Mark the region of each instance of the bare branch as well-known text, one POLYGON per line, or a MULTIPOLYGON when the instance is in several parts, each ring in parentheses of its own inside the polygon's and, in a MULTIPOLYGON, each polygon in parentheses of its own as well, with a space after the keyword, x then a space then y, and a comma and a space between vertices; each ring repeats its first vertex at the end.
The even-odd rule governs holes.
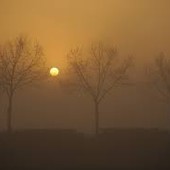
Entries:
POLYGON ((149 76, 151 80, 152 84, 155 88, 162 96, 167 101, 169 101, 170 99, 170 60, 166 57, 164 53, 159 53, 161 54, 157 57, 156 57, 154 65, 151 66, 147 73, 149 76))
POLYGON ((117 50, 113 47, 107 47, 100 43, 101 44, 92 45, 87 53, 83 51, 83 52, 78 48, 74 50, 73 51, 72 49, 68 55, 68 62, 69 66, 71 69, 70 70, 74 71, 74 76, 68 76, 72 78, 75 77, 75 79, 71 80, 79 83, 75 83, 78 88, 83 88, 86 93, 90 94, 91 97, 98 103, 100 103, 103 98, 115 87, 125 83, 125 81, 128 77, 127 76, 127 71, 131 65, 132 61, 130 58, 129 58, 122 63, 118 63, 117 58, 117 50))

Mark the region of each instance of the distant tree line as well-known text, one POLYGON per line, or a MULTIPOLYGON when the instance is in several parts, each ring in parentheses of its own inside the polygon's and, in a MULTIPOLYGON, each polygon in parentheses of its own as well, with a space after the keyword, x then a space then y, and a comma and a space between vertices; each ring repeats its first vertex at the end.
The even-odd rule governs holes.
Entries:
MULTIPOLYGON (((83 93, 88 95, 91 100, 94 104, 95 128, 95 133, 98 134, 99 132, 99 122, 100 104, 111 92, 115 88, 130 84, 130 80, 129 77, 130 73, 130 69, 134 63, 132 57, 121 58, 116 48, 112 46, 106 45, 101 43, 91 45, 88 49, 77 48, 70 51, 67 56, 68 66, 66 71, 67 75, 62 80, 62 86, 72 89, 76 89, 79 93, 83 93)), ((39 82, 47 78, 48 70, 47 72, 44 56, 43 49, 39 43, 31 40, 24 36, 18 36, 18 37, 1 45, 0 48, 0 90, 6 95, 8 99, 7 118, 7 132, 10 133, 12 132, 12 121, 13 101, 17 91, 21 89, 39 82)), ((166 57, 162 52, 155 60, 146 72, 151 81, 153 86, 156 88, 168 103, 170 102, 170 59, 166 57)))
MULTIPOLYGON (((105 45, 101 43, 97 44, 91 45, 89 49, 84 49, 78 48, 71 50, 68 54, 68 66, 67 70, 69 75, 68 74, 67 79, 65 82, 67 87, 69 86, 81 93, 87 94, 94 104, 95 126, 95 131, 97 135, 99 132, 99 111, 101 102, 111 93, 113 89, 124 86, 133 84, 130 79, 130 70, 134 63, 133 61, 133 57, 127 57, 123 59, 122 57, 118 55, 117 49, 111 46, 105 45)), ((169 105, 170 101, 170 59, 166 57, 164 53, 162 53, 156 57, 153 62, 144 72, 146 71, 146 75, 149 79, 148 84, 151 84, 162 96, 169 105)))

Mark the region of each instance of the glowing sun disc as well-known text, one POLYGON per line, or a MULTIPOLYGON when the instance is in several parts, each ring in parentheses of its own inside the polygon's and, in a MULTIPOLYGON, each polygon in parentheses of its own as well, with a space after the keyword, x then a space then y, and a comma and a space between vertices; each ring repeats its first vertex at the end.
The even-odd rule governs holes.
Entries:
POLYGON ((57 76, 59 73, 59 69, 55 67, 52 67, 50 70, 50 75, 53 76, 57 76))

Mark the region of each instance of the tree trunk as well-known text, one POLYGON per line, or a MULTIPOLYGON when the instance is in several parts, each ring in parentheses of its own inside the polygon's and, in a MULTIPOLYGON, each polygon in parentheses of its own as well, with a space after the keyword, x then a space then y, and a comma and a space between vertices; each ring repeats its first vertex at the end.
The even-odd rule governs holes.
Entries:
POLYGON ((8 101, 9 99, 8 104, 7 117, 7 132, 10 134, 12 131, 12 112, 13 98, 13 94, 10 94, 8 97, 8 101))
POLYGON ((98 102, 95 102, 95 134, 98 135, 99 133, 99 106, 98 102))

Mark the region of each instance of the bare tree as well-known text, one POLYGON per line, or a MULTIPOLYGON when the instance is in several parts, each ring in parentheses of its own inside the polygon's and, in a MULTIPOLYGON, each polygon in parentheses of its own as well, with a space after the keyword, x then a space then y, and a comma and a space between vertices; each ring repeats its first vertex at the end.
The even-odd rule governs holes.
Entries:
POLYGON ((165 101, 169 103, 170 101, 170 59, 167 57, 166 57, 164 53, 159 53, 161 54, 157 57, 156 58, 154 62, 154 66, 153 64, 147 71, 148 74, 152 84, 159 93, 160 93, 164 100, 165 101))
POLYGON ((104 99, 113 89, 113 88, 118 87, 121 85, 125 85, 127 84, 128 76, 127 72, 132 63, 132 61, 130 57, 124 60, 120 63, 118 60, 117 50, 113 47, 108 46, 104 46, 102 43, 98 43, 100 44, 92 45, 89 50, 87 50, 83 51, 82 49, 78 48, 70 51, 68 55, 68 63, 69 67, 68 72, 70 73, 69 78, 70 76, 70 81, 69 85, 72 84, 72 86, 76 89, 80 90, 84 93, 88 94, 94 103, 95 117, 95 131, 97 135, 99 132, 99 106, 100 104, 104 99), (70 74, 73 73, 72 75, 70 74))
POLYGON ((3 91, 7 96, 8 98, 7 119, 7 130, 9 133, 12 132, 12 120, 13 100, 14 96, 17 91, 18 90, 26 86, 27 85, 31 85, 35 82, 40 80, 42 78, 42 74, 44 71, 45 62, 43 58, 43 53, 42 48, 36 41, 35 43, 23 36, 19 36, 14 40, 10 41, 1 46, 0 51, 0 84, 3 91))

